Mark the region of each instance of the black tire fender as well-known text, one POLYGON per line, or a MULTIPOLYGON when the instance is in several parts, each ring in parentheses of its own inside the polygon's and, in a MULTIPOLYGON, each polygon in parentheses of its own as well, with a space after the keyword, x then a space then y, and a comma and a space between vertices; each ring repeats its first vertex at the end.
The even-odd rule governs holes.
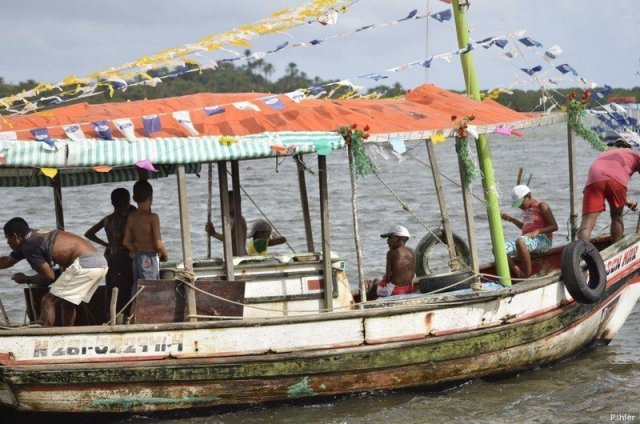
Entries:
POLYGON ((597 302, 603 295, 606 285, 606 271, 604 262, 598 250, 592 243, 582 240, 578 240, 570 243, 564 248, 561 257, 561 265, 562 279, 567 289, 573 298, 578 302, 585 304, 591 304, 597 302), (585 262, 588 273, 588 280, 585 279, 581 261, 585 262))
MULTIPOLYGON (((435 235, 431 233, 424 236, 417 245, 415 250, 416 260, 416 275, 418 277, 431 275, 433 273, 429 264, 429 257, 434 247, 441 243, 448 246, 444 231, 441 231, 435 235)), ((467 243, 460 237, 454 233, 453 236, 456 255, 467 265, 470 263, 470 252, 467 243)))

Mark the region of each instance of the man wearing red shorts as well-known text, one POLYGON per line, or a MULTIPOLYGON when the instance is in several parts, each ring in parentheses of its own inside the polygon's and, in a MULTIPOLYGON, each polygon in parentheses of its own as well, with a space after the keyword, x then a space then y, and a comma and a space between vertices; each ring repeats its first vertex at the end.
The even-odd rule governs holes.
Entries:
MULTIPOLYGON (((611 225, 611 238, 614 243, 623 237, 624 232, 623 211, 625 205, 635 211, 638 205, 627 197, 627 189, 630 178, 635 172, 640 172, 640 154, 629 148, 622 147, 608 150, 600 154, 590 166, 583 194, 582 219, 578 235, 580 239, 589 241, 598 217, 601 212, 605 210, 605 198, 610 207, 611 225)), ((625 143, 616 143, 616 147, 622 145, 629 146, 625 143)))

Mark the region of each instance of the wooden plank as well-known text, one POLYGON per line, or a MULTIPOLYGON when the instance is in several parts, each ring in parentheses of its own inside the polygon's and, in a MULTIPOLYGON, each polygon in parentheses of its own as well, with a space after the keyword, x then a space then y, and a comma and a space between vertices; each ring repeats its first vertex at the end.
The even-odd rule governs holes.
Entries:
POLYGON ((327 312, 333 311, 333 289, 331 259, 330 238, 329 205, 328 196, 328 182, 326 156, 318 155, 318 165, 320 200, 321 223, 322 243, 322 253, 325 300, 327 312))
POLYGON ((228 191, 227 170, 226 161, 220 161, 218 164, 218 173, 221 208, 221 220, 223 224, 223 233, 224 239, 223 243, 224 247, 224 263, 225 273, 227 280, 231 281, 235 279, 233 262, 232 231, 231 222, 229 212, 229 200, 228 191))
POLYGON ((303 155, 295 155, 296 163, 297 167, 298 181, 303 217, 307 247, 308 252, 313 252, 315 251, 314 247, 313 234, 310 215, 306 182, 305 167, 303 157, 303 155))
MULTIPOLYGON (((193 273, 193 264, 190 235, 191 231, 189 220, 188 205, 186 188, 185 169, 184 165, 178 165, 177 170, 177 180, 179 204, 179 210, 182 248, 184 271, 187 275, 193 273)), ((186 293, 188 316, 189 321, 197 321, 192 315, 196 314, 196 306, 195 293, 192 288, 187 286, 186 293)))

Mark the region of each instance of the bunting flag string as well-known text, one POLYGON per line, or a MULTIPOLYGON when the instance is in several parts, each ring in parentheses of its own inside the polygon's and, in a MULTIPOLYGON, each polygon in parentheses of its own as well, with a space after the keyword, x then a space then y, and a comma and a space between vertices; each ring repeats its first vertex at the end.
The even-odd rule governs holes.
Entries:
MULTIPOLYGON (((369 29, 393 26, 401 22, 431 17, 441 22, 449 21, 453 17, 450 9, 434 13, 426 13, 418 16, 418 10, 412 10, 406 17, 385 23, 368 25, 352 30, 320 39, 315 39, 308 42, 302 42, 290 43, 286 41, 280 44, 273 49, 265 52, 255 52, 248 56, 243 56, 234 50, 220 47, 216 50, 228 52, 234 56, 220 59, 217 62, 203 54, 204 49, 200 49, 191 55, 208 62, 206 63, 195 61, 190 63, 194 68, 188 68, 185 62, 173 58, 169 63, 176 67, 163 75, 152 77, 148 75, 147 70, 155 69, 147 65, 144 71, 144 79, 127 83, 124 77, 132 80, 139 79, 140 73, 123 74, 121 78, 111 76, 103 82, 80 87, 80 81, 74 80, 75 86, 72 90, 60 92, 57 96, 43 97, 30 100, 29 107, 25 109, 27 105, 26 100, 38 94, 32 90, 20 94, 25 95, 21 100, 26 103, 22 110, 9 109, 8 105, 4 108, 12 113, 27 113, 52 104, 64 103, 81 98, 108 93, 111 98, 116 91, 125 91, 129 87, 143 85, 155 87, 164 80, 174 78, 187 73, 198 72, 209 69, 214 71, 218 67, 217 63, 228 63, 257 60, 263 59, 266 55, 275 53, 288 48, 316 46, 327 41, 352 35, 369 29), (103 86, 104 90, 95 91, 103 86)), ((46 88, 57 88, 62 91, 62 85, 57 85, 46 88)), ((0 104, 5 104, 4 99, 0 99, 0 104)), ((14 103, 20 99, 14 98, 14 103)), ((161 65, 166 66, 167 62, 161 65)))
MULTIPOLYGON (((82 78, 72 75, 55 84, 40 83, 31 89, 17 94, 0 99, 0 103, 11 109, 17 103, 25 103, 20 112, 26 112, 25 107, 33 102, 33 98, 45 92, 55 92, 60 99, 64 101, 63 93, 68 95, 73 92, 78 93, 85 89, 94 92, 96 86, 104 86, 110 92, 117 89, 124 90, 127 86, 127 81, 131 81, 137 78, 149 79, 148 71, 174 65, 179 61, 188 62, 195 62, 188 57, 200 52, 217 50, 226 45, 240 45, 246 47, 250 45, 249 41, 264 35, 278 33, 308 23, 318 21, 325 25, 332 23, 337 15, 336 11, 346 11, 355 0, 312 0, 308 3, 295 9, 287 8, 275 13, 271 16, 250 25, 246 25, 220 34, 210 35, 202 38, 196 42, 175 48, 166 50, 151 56, 143 56, 134 61, 93 73, 82 78), (309 20, 310 17, 322 17, 313 20, 309 20)), ((182 72, 179 68, 176 72, 182 72)))

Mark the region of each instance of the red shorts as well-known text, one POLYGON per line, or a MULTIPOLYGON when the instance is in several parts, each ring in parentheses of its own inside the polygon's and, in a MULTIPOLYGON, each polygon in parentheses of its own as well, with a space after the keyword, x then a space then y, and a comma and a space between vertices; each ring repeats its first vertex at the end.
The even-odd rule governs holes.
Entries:
POLYGON ((605 209, 605 198, 611 208, 624 208, 627 192, 627 188, 616 180, 610 179, 590 184, 584 188, 583 195, 582 214, 595 213, 603 212, 605 209))

